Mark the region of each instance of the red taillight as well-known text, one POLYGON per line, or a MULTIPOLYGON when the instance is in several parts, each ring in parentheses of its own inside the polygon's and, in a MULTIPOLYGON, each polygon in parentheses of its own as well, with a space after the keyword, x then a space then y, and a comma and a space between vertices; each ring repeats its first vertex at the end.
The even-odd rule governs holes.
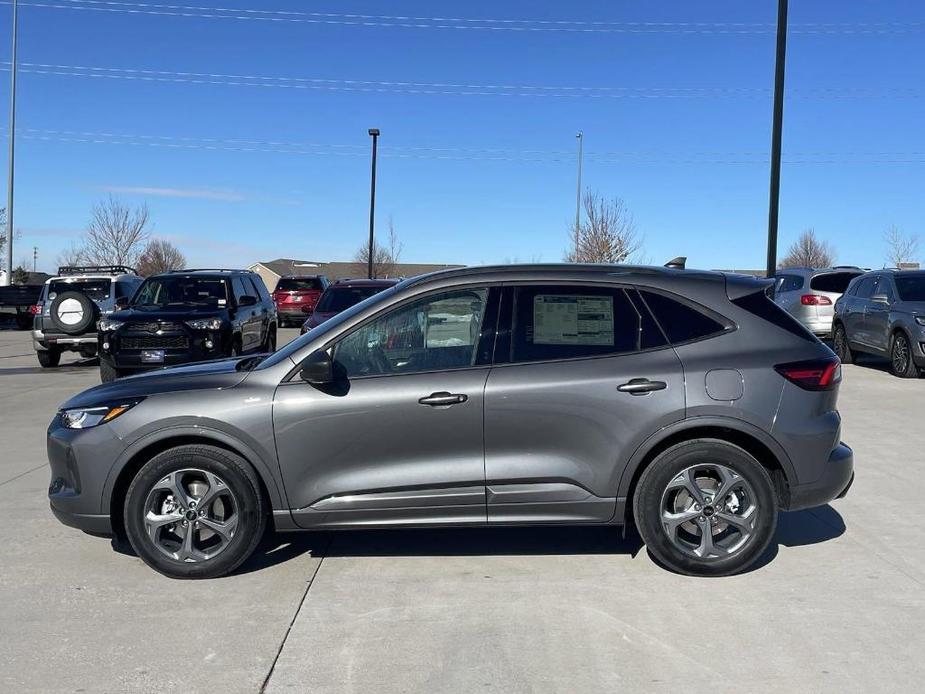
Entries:
POLYGON ((43 308, 43 302, 39 302, 29 308, 32 315, 41 315, 43 308))
POLYGON ((841 379, 841 363, 836 357, 832 358, 788 363, 776 365, 775 370, 790 381, 800 387, 807 390, 828 390, 837 385, 841 379))
POLYGON ((830 299, 826 296, 822 295, 808 294, 801 295, 801 305, 831 305, 832 303, 830 299))

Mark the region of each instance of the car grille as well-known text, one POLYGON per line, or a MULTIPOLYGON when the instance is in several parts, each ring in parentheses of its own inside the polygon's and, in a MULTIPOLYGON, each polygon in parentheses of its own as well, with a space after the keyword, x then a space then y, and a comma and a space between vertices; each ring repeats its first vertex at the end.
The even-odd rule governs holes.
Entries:
POLYGON ((131 323, 129 326, 132 332, 142 332, 155 333, 159 331, 176 331, 181 329, 181 327, 178 323, 172 322, 141 322, 137 323, 131 323))
POLYGON ((189 345, 189 339, 185 336, 153 336, 149 337, 123 337, 120 342, 121 348, 130 350, 137 349, 188 349, 189 345))

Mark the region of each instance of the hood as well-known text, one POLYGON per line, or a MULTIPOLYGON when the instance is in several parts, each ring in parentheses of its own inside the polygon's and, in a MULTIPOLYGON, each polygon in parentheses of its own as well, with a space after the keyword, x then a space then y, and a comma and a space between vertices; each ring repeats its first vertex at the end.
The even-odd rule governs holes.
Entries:
POLYGON ((143 309, 129 308, 114 312, 109 317, 114 320, 129 322, 138 321, 175 321, 179 322, 190 320, 205 318, 222 317, 224 314, 222 308, 218 307, 188 306, 179 306, 166 309, 153 308, 148 310, 143 309))
POLYGON ((225 389, 235 386, 247 377, 249 371, 238 371, 236 367, 241 358, 235 357, 184 366, 165 368, 119 379, 110 383, 106 383, 93 387, 74 396, 61 405, 61 409, 92 406, 118 400, 171 392, 201 390, 212 390, 225 389))

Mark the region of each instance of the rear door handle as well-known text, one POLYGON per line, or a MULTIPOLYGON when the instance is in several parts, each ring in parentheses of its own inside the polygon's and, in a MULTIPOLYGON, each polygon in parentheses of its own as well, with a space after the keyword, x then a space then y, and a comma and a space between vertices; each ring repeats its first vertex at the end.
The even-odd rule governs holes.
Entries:
POLYGON ((468 400, 468 396, 464 394, 454 394, 444 391, 432 393, 430 396, 423 397, 418 400, 419 404, 431 406, 446 406, 463 403, 468 400))
POLYGON ((626 392, 635 395, 644 395, 650 392, 666 389, 667 385, 664 381, 652 381, 646 378, 634 378, 627 382, 617 387, 618 392, 626 392))

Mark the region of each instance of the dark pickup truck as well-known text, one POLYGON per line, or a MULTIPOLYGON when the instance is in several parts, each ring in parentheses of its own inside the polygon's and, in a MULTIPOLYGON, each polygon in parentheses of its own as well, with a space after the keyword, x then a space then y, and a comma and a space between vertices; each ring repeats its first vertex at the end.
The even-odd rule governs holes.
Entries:
POLYGON ((31 329, 34 309, 38 301, 42 290, 42 285, 12 285, 0 287, 0 317, 12 315, 15 319, 18 328, 22 330, 31 329))

